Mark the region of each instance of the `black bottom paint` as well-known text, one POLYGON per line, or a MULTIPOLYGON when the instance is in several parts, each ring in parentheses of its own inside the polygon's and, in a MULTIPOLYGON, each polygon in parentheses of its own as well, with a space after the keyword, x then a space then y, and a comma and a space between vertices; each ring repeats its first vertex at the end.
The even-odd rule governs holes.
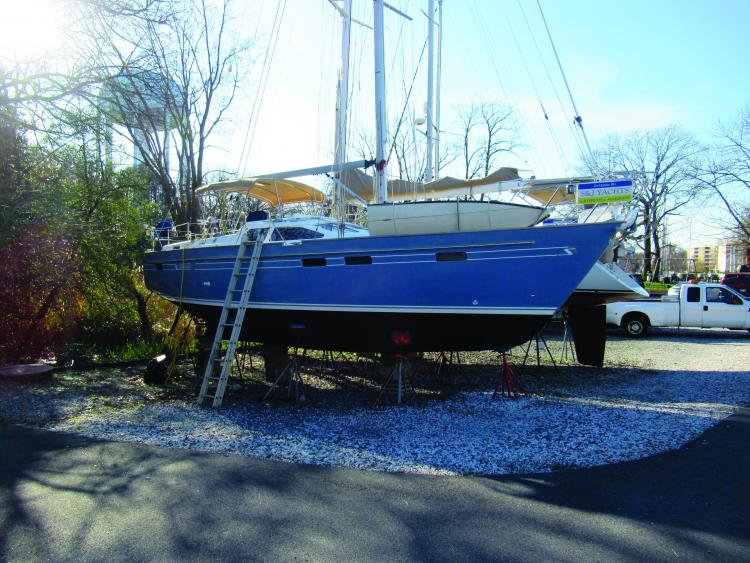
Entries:
MULTIPOLYGON (((476 315, 395 313, 369 313, 269 310, 248 309, 241 334, 241 340, 280 346, 295 346, 303 348, 342 351, 391 353, 429 351, 460 351, 505 349, 525 343, 535 335, 551 317, 544 315, 476 315), (408 332, 410 344, 398 347, 392 340, 396 332, 408 332)), ((203 306, 183 304, 185 308, 193 315, 206 321, 208 329, 213 335, 221 311, 220 307, 203 306)))
POLYGON ((606 309, 605 304, 593 307, 573 307, 568 309, 568 319, 571 324, 577 359, 580 364, 603 367, 606 342, 606 309))

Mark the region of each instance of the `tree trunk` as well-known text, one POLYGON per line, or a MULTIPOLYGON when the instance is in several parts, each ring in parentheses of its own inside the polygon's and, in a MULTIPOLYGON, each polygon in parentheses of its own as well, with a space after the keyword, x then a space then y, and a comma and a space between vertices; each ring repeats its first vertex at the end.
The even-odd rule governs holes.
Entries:
POLYGON ((655 264, 654 269, 653 281, 659 281, 661 274, 661 267, 662 263, 661 258, 661 246, 659 237, 658 232, 654 231, 653 235, 654 255, 654 260, 655 264))
POLYGON ((131 285, 130 290, 131 294, 136 301, 140 324, 141 337, 144 342, 151 343, 154 341, 153 333, 147 308, 147 301, 134 285, 131 285))
POLYGON ((45 318, 49 312, 63 286, 67 280, 67 273, 60 282, 54 287, 50 291, 35 315, 31 323, 25 332, 21 345, 22 349, 21 357, 25 358, 31 348, 32 339, 40 324, 45 318))
POLYGON ((647 275, 651 272, 652 252, 651 248, 652 238, 652 228, 650 212, 650 206, 645 204, 643 212, 644 214, 644 248, 643 271, 644 279, 649 279, 647 275))

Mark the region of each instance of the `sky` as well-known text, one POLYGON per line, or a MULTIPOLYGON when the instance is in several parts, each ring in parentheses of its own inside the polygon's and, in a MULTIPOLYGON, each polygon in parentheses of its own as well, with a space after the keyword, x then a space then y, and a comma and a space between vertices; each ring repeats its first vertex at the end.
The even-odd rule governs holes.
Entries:
MULTIPOLYGON (((720 121, 729 122, 750 99, 750 76, 747 71, 750 37, 746 29, 750 16, 750 0, 631 0, 624 2, 593 0, 541 0, 541 5, 574 100, 592 147, 609 134, 680 124, 703 142, 710 142, 720 121)), ((575 114, 535 0, 444 0, 442 95, 444 142, 456 141, 455 110, 476 101, 498 101, 516 108, 525 147, 502 163, 528 170, 538 177, 559 177, 580 172, 580 140, 571 124, 575 114), (546 121, 541 104, 550 118, 546 121)), ((336 74, 339 48, 339 18, 326 0, 288 0, 246 172, 261 172, 310 166, 330 162, 336 74), (277 142, 279 128, 286 133, 277 142)), ((405 103, 404 91, 417 74, 409 106, 413 116, 419 115, 426 96, 426 64, 416 65, 426 34, 425 1, 403 1, 393 3, 414 18, 411 23, 387 10, 386 58, 389 68, 387 79, 389 121, 394 122, 405 103)), ((373 129, 371 48, 366 29, 355 25, 352 47, 353 82, 352 130, 373 129)), ((689 210, 691 217, 672 221, 668 228, 672 240, 682 245, 709 244, 722 234, 716 226, 722 216, 718 203, 713 213, 703 208, 689 210)), ((272 21, 277 2, 257 2, 261 21, 272 21)), ((355 1, 355 17, 370 22, 370 1, 355 1)))
MULTIPOLYGON (((594 148, 605 135, 678 123, 706 143, 720 121, 730 121, 750 99, 750 75, 746 70, 750 46, 750 0, 539 0, 588 139, 594 148)), ((335 90, 340 48, 340 18, 327 0, 256 0, 235 2, 234 32, 254 41, 255 62, 243 87, 243 95, 214 144, 208 162, 216 168, 247 174, 272 172, 327 164, 332 161, 335 90)), ((557 177, 579 173, 580 138, 571 123, 575 114, 535 0, 443 0, 442 128, 444 145, 456 141, 456 110, 474 102, 493 101, 514 106, 525 146, 502 162, 541 177, 557 177)), ((389 122, 394 123, 404 108, 408 128, 421 113, 426 96, 426 62, 418 63, 426 35, 426 0, 390 0, 414 19, 410 21, 386 10, 386 55, 389 122)), ((58 40, 59 0, 3 0, 4 17, 0 19, 0 51, 38 52, 58 40)), ((355 24, 353 33, 350 129, 350 146, 374 128, 371 30, 355 24)), ((720 233, 715 227, 717 210, 691 209, 689 218, 673 221, 669 228, 670 238, 683 245, 711 243, 720 233)), ((370 0, 354 0, 354 19, 372 22, 370 0)))

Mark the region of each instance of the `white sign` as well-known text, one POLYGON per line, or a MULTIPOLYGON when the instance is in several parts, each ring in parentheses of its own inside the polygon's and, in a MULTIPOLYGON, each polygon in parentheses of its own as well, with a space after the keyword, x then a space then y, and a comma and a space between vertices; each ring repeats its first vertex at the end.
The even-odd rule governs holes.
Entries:
POLYGON ((633 184, 632 180, 621 180, 617 181, 612 181, 583 183, 578 185, 577 194, 577 202, 580 204, 592 204, 603 203, 624 202, 631 201, 633 196, 633 184))

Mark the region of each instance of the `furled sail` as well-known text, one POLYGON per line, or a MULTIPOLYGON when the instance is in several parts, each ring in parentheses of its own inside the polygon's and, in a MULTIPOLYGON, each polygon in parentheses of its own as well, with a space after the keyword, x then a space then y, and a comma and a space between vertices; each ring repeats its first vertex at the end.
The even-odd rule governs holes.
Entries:
MULTIPOLYGON (((389 180, 387 185, 388 195, 388 201, 406 201, 463 196, 470 196, 503 189, 502 183, 521 179, 516 168, 505 167, 497 170, 486 177, 477 179, 466 180, 450 177, 444 177, 428 183, 410 182, 403 180, 389 180)), ((360 197, 369 202, 374 201, 374 178, 358 169, 342 171, 341 182, 360 197)))

